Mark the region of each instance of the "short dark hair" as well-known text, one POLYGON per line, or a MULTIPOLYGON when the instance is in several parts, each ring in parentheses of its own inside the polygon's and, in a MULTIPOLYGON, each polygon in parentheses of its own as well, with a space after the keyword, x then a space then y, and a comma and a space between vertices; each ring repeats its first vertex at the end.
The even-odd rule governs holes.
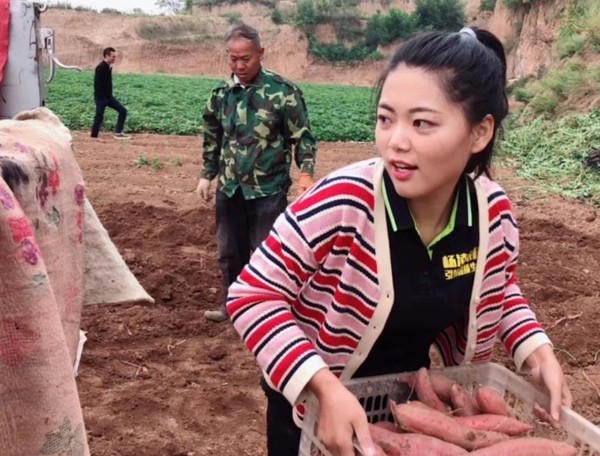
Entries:
POLYGON ((465 172, 474 172, 477 177, 483 174, 490 175, 490 167, 495 140, 503 119, 508 115, 508 102, 505 90, 506 84, 506 59, 504 49, 497 37, 490 32, 482 29, 470 28, 457 33, 433 31, 415 36, 397 48, 381 76, 377 85, 377 102, 379 102, 383 85, 389 74, 401 64, 411 67, 421 68, 438 76, 448 99, 461 105, 469 124, 474 125, 483 120, 489 114, 494 118, 494 131, 491 140, 480 153, 473 154, 467 164, 465 172))
POLYGON ((254 28, 244 23, 245 22, 238 21, 229 27, 225 36, 225 42, 227 43, 232 40, 242 38, 251 41, 253 45, 257 50, 261 48, 261 42, 259 32, 254 28))
POLYGON ((112 53, 116 52, 116 50, 112 47, 106 47, 103 51, 103 57, 107 57, 108 56, 112 53))

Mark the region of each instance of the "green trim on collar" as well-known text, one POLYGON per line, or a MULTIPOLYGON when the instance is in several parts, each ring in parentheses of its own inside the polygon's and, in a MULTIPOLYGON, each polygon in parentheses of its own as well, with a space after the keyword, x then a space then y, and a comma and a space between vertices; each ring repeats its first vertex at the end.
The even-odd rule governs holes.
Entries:
MULTIPOLYGON (((453 232, 457 222, 459 199, 461 195, 460 187, 458 186, 449 220, 447 225, 427 246, 428 253, 431 260, 433 254, 433 246, 438 242, 453 232)), ((388 217, 389 217, 393 232, 398 232, 398 227, 397 222, 392 208, 390 202, 384 178, 382 178, 382 187, 381 185, 385 209, 388 217)), ((467 219, 467 223, 469 227, 473 227, 473 214, 472 201, 469 189, 469 177, 465 175, 464 182, 464 189, 466 201, 467 219)), ((420 237, 420 233, 409 208, 408 209, 415 230, 420 237)))
POLYGON ((469 180, 468 175, 465 179, 465 189, 467 201, 467 208, 468 214, 467 216, 468 222, 467 222, 469 227, 473 227, 473 215, 472 206, 471 195, 469 189, 469 180))
POLYGON ((398 228, 397 227, 396 221, 391 207, 387 193, 386 187, 384 179, 382 179, 382 185, 381 185, 384 202, 385 208, 386 208, 386 212, 390 220, 392 227, 393 232, 397 232, 398 228))
MULTIPOLYGON (((455 227, 459 196, 459 192, 456 193, 454 201, 453 206, 448 223, 444 230, 437 235, 427 246, 427 248, 430 259, 432 259, 433 255, 433 246, 442 239, 452 233, 455 227)), ((418 231, 417 225, 415 223, 415 229, 418 231)))

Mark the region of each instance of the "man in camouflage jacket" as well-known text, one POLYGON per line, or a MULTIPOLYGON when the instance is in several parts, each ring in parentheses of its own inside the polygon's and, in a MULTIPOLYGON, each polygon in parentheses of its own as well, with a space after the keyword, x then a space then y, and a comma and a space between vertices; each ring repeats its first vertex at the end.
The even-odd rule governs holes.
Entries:
MULTIPOLYGON (((261 62, 264 51, 257 31, 243 23, 237 23, 230 28, 225 38, 232 77, 219 83, 213 88, 203 115, 203 154, 204 164, 197 189, 198 194, 208 201, 210 197, 210 181, 217 177, 216 212, 218 259, 222 275, 224 299, 228 288, 235 280, 249 259, 251 253, 266 237, 275 219, 287 207, 287 193, 291 184, 290 171, 292 156, 300 171, 298 186, 300 191, 306 190, 313 182, 316 142, 311 132, 308 115, 301 91, 295 84, 262 67, 261 62)), ((227 317, 223 300, 220 310, 205 311, 205 318, 216 322, 225 321, 227 317)))

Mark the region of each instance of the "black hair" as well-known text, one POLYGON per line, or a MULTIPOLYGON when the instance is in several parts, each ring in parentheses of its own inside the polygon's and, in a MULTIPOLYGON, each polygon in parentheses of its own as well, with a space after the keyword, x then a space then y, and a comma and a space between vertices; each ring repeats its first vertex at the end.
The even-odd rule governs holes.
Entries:
POLYGON ((490 176, 490 166, 496 137, 501 128, 502 121, 508 113, 508 102, 505 90, 506 84, 506 59, 503 45, 493 33, 482 29, 470 28, 457 33, 436 31, 420 34, 408 40, 394 52, 376 87, 376 95, 379 102, 383 86, 389 74, 401 64, 411 67, 418 67, 438 75, 445 93, 449 100, 460 104, 469 123, 474 126, 490 113, 494 120, 494 131, 491 140, 481 152, 472 155, 466 166, 465 172, 474 172, 477 177, 483 174, 490 176))
POLYGON ((103 57, 107 57, 108 56, 112 53, 116 52, 116 50, 112 47, 108 47, 103 50, 103 57))

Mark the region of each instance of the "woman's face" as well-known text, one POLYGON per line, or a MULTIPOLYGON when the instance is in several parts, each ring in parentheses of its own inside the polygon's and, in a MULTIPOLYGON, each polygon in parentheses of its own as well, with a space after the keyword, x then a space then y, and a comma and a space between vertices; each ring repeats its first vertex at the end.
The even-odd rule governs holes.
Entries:
POLYGON ((450 101, 445 94, 436 75, 417 67, 408 67, 402 64, 389 74, 383 85, 377 111, 377 123, 375 133, 376 145, 398 194, 410 200, 429 202, 447 200, 452 194, 459 178, 462 174, 471 155, 480 152, 487 145, 493 132, 493 119, 488 115, 480 125, 470 126, 461 107, 450 101))

